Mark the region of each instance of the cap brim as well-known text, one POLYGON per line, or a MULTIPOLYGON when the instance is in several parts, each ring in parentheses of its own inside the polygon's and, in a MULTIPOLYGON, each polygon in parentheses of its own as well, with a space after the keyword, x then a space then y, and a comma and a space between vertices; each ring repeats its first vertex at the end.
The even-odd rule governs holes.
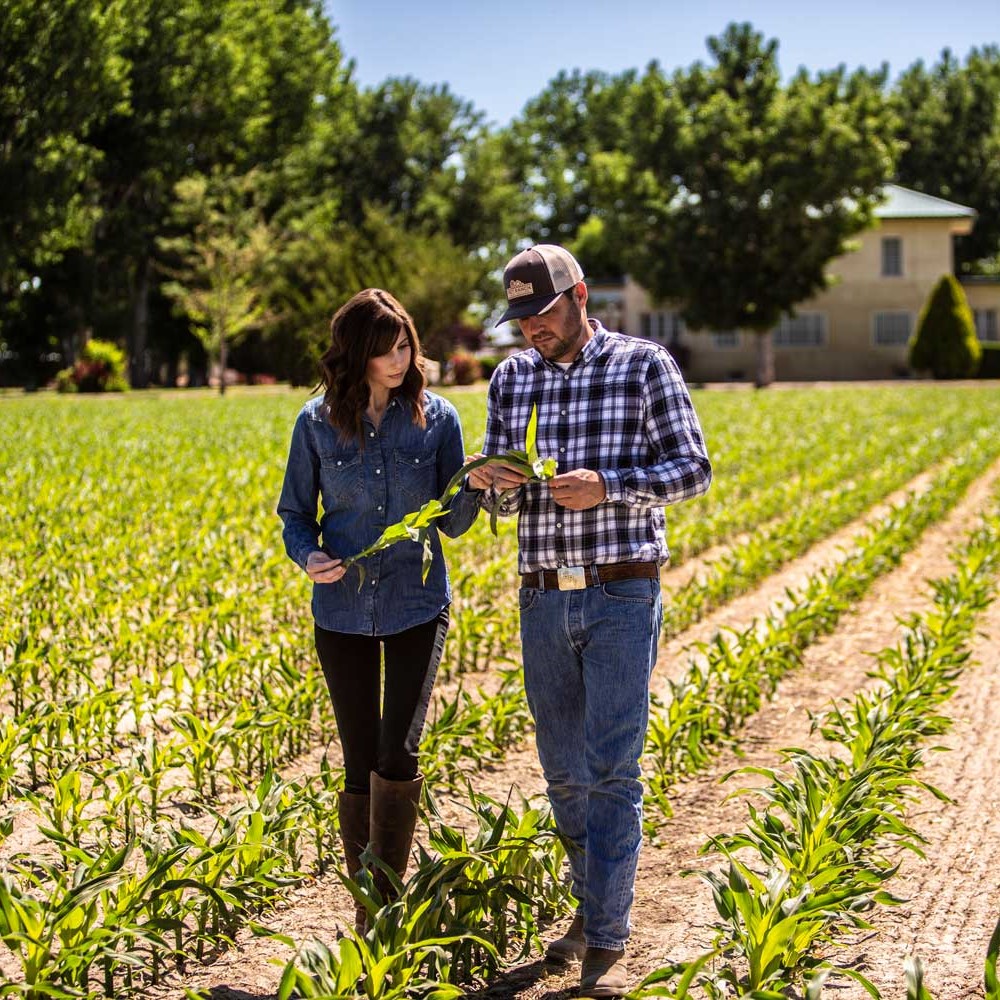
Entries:
POLYGON ((545 313, 557 303, 563 292, 559 292, 552 296, 534 297, 509 306, 494 326, 497 327, 503 323, 512 320, 521 319, 545 313))

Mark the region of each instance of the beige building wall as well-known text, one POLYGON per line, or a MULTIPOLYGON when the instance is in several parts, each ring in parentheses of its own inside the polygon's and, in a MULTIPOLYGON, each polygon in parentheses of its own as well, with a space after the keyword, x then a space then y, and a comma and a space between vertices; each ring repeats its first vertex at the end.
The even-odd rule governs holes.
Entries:
MULTIPOLYGON (((885 219, 857 239, 855 250, 833 261, 829 268, 831 286, 796 309, 797 315, 822 330, 821 346, 775 346, 775 369, 777 380, 830 380, 894 378, 908 375, 906 344, 881 342, 914 330, 920 312, 936 282, 953 268, 952 236, 970 231, 971 218, 933 218, 925 219, 885 219), (887 239, 899 240, 902 272, 896 276, 883 275, 883 241, 887 239)), ((690 352, 685 375, 694 382, 753 379, 757 363, 757 335, 750 331, 735 331, 722 335, 684 329, 673 341, 690 352)), ((670 347, 672 323, 667 316, 677 308, 669 303, 653 307, 646 292, 628 277, 616 284, 595 283, 590 289, 592 313, 609 327, 636 336, 646 335, 670 347)), ((1000 309, 1000 282, 963 285, 972 309, 1000 309)))

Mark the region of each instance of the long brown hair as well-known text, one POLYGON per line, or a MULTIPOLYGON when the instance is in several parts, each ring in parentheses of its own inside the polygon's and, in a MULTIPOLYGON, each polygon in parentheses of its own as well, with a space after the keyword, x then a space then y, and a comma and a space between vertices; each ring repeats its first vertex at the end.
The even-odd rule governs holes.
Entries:
POLYGON ((363 447, 363 415, 369 403, 370 390, 366 375, 368 360, 392 350, 402 332, 406 333, 411 349, 410 364, 401 385, 391 393, 394 398, 401 398, 410 405, 414 424, 425 427, 423 392, 426 382, 420 362, 420 343, 412 317, 395 297, 383 289, 369 288, 358 293, 338 309, 331 321, 331 344, 320 360, 321 379, 329 421, 345 440, 354 439, 363 447))

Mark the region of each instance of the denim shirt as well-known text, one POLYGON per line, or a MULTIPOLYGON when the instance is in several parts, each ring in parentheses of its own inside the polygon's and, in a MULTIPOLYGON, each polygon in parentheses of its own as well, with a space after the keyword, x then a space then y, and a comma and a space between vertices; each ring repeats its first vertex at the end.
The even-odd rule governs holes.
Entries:
MULTIPOLYGON (((424 392, 425 429, 414 424, 409 404, 397 397, 390 402, 378 429, 365 417, 363 451, 356 440, 344 440, 328 420, 322 397, 309 400, 299 414, 294 429, 277 513, 284 523, 283 538, 288 556, 304 569, 310 552, 320 550, 319 535, 326 551, 336 559, 351 556, 374 542, 384 529, 441 494, 466 457, 458 414, 450 402, 430 392, 424 392), (322 515, 318 518, 318 499, 322 499, 322 515)), ((353 567, 335 584, 313 584, 312 610, 316 623, 324 629, 354 634, 391 635, 435 618, 452 598, 439 535, 433 526, 429 534, 433 559, 425 584, 421 582, 423 545, 406 540, 364 559, 366 577, 359 593, 359 572, 353 567)), ((479 512, 478 492, 461 489, 453 499, 448 514, 433 523, 452 538, 469 529, 479 512)))

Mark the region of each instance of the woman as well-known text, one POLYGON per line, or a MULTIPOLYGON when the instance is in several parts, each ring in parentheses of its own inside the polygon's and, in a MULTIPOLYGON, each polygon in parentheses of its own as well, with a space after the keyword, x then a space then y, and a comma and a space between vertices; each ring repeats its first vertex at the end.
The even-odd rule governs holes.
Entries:
MULTIPOLYGON (((412 318, 389 292, 366 288, 341 307, 331 321, 332 343, 321 360, 323 395, 305 403, 295 425, 278 509, 287 553, 314 582, 312 602, 316 648, 333 703, 345 764, 345 788, 339 798, 340 827, 348 874, 355 875, 365 845, 402 877, 406 871, 422 779, 418 772, 417 750, 449 621, 450 587, 437 531, 430 531, 433 559, 426 582, 421 583, 423 546, 405 540, 366 559, 363 586, 356 568, 345 570, 341 561, 371 544, 384 530, 441 493, 465 459, 458 413, 448 401, 425 390, 418 338, 412 318), (380 658, 384 650, 385 680, 380 713, 380 658), (317 498, 322 498, 322 515, 317 523, 317 498)), ((448 514, 434 523, 452 537, 468 530, 478 512, 477 493, 463 489, 456 494, 448 514)), ((364 927, 364 908, 357 907, 356 927, 364 927)))

